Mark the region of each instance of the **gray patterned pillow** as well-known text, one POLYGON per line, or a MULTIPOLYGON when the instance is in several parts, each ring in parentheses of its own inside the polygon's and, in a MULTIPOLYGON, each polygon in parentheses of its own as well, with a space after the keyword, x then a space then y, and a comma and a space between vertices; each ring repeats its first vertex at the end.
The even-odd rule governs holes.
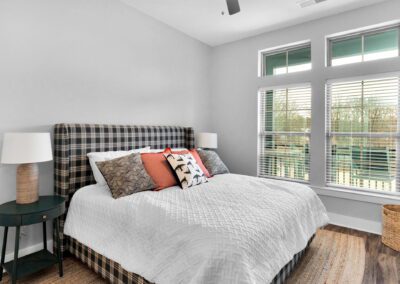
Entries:
POLYGON ((212 176, 220 174, 224 174, 229 173, 229 171, 225 164, 222 161, 216 152, 208 150, 200 150, 199 148, 198 153, 204 165, 209 172, 211 176, 212 176))
POLYGON ((97 166, 104 177, 111 191, 113 198, 118 198, 139 192, 152 189, 156 187, 152 179, 146 171, 142 162, 140 153, 133 154, 102 162, 96 162, 97 166))

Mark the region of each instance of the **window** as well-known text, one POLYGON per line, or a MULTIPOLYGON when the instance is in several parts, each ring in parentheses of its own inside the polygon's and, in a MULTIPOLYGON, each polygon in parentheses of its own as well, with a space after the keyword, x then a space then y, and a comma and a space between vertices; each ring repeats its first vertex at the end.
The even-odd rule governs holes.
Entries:
POLYGON ((397 173, 397 163, 398 158, 397 151, 399 144, 399 124, 398 120, 400 91, 400 76, 393 76, 370 79, 338 81, 328 82, 326 87, 327 95, 327 183, 332 185, 390 192, 400 191, 397 173))
POLYGON ((309 148, 311 117, 311 87, 308 85, 299 87, 264 90, 260 91, 259 96, 259 145, 258 168, 258 175, 262 177, 279 177, 283 178, 307 181, 309 180, 309 148))
POLYGON ((296 72, 310 70, 311 68, 311 47, 310 43, 303 44, 289 47, 266 52, 262 52, 262 76, 272 75, 276 75, 296 72))
POLYGON ((400 56, 399 55, 399 26, 396 27, 384 28, 374 30, 361 33, 343 36, 329 39, 329 53, 328 64, 331 66, 335 66, 359 62, 369 61, 400 56))

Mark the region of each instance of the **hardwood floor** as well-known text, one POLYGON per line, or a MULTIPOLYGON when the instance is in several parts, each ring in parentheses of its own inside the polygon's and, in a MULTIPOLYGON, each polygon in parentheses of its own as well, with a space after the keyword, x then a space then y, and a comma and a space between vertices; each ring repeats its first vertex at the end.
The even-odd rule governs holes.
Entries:
POLYGON ((375 283, 381 283, 400 284, 400 252, 395 251, 383 244, 379 235, 372 234, 350 229, 332 225, 328 225, 325 229, 326 230, 347 234, 363 238, 365 241, 365 250, 366 254, 365 259, 365 265, 363 282, 364 284, 375 283))
MULTIPOLYGON (((345 228, 332 225, 327 225, 324 230, 341 234, 358 237, 363 239, 365 244, 365 261, 364 274, 362 282, 364 284, 377 283, 400 284, 400 253, 393 250, 382 244, 380 236, 345 228)), ((72 257, 67 257, 64 261, 64 277, 59 279, 56 266, 26 278, 17 283, 30 283, 34 284, 39 283, 83 283, 107 283, 93 272, 85 265, 78 260, 72 257)), ((293 273, 298 276, 302 274, 307 268, 307 263, 300 262, 296 269, 293 273)), ((311 283, 302 283, 302 284, 325 283, 336 283, 323 280, 320 275, 314 275, 313 279, 317 279, 311 283)), ((10 283, 7 274, 1 283, 10 283)), ((292 279, 288 282, 293 282, 298 283, 298 281, 292 279)), ((350 281, 345 283, 353 284, 354 282, 350 281)), ((323 243, 325 240, 318 240, 323 243)), ((303 258, 304 262, 307 260, 303 258)))

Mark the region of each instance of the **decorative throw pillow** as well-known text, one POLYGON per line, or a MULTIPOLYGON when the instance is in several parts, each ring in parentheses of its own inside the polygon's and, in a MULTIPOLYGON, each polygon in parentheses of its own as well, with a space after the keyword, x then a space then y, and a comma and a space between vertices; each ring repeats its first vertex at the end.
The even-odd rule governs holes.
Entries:
POLYGON ((203 183, 207 182, 207 178, 199 166, 194 158, 191 154, 179 154, 165 153, 164 155, 174 170, 180 182, 182 188, 184 189, 203 183))
POLYGON ((208 178, 212 177, 211 176, 206 168, 203 163, 196 149, 186 150, 188 149, 181 150, 177 150, 179 151, 170 148, 166 148, 164 151, 164 153, 181 154, 191 154, 194 158, 199 166, 206 176, 208 178))
POLYGON ((152 179, 147 173, 142 162, 140 153, 135 153, 130 155, 102 162, 95 162, 100 171, 103 175, 111 191, 113 198, 118 198, 139 192, 155 188, 155 185, 152 179))
POLYGON ((164 189, 173 186, 177 185, 177 181, 175 177, 174 173, 165 157, 164 157, 163 153, 143 153, 141 156, 144 166, 147 172, 151 177, 156 185, 155 188, 156 191, 164 189))
POLYGON ((216 152, 208 150, 198 150, 198 153, 204 165, 207 169, 211 176, 217 175, 220 174, 224 174, 229 173, 229 171, 225 164, 222 161, 216 152))
POLYGON ((101 185, 105 185, 107 183, 106 182, 103 176, 96 165, 96 162, 100 162, 110 160, 135 153, 145 153, 149 151, 150 151, 150 147, 146 147, 144 148, 136 149, 128 151, 118 151, 96 152, 91 152, 87 154, 94 178, 97 184, 101 185))
POLYGON ((164 153, 165 151, 165 150, 169 149, 174 152, 188 151, 188 149, 186 148, 171 148, 159 149, 155 149, 151 148, 149 151, 149 153, 164 153))
POLYGON ((196 149, 191 149, 190 152, 195 159, 197 163, 202 170, 208 179, 209 178, 211 177, 211 175, 203 163, 196 149))

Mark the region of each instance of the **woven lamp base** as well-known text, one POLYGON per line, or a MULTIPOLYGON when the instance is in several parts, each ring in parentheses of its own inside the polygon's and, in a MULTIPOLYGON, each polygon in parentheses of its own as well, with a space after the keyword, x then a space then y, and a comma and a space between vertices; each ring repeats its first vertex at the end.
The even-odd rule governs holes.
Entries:
POLYGON ((29 163, 31 164, 22 164, 18 166, 17 171, 17 175, 16 198, 16 204, 27 204, 37 202, 39 197, 38 192, 38 180, 39 170, 37 164, 29 163))

